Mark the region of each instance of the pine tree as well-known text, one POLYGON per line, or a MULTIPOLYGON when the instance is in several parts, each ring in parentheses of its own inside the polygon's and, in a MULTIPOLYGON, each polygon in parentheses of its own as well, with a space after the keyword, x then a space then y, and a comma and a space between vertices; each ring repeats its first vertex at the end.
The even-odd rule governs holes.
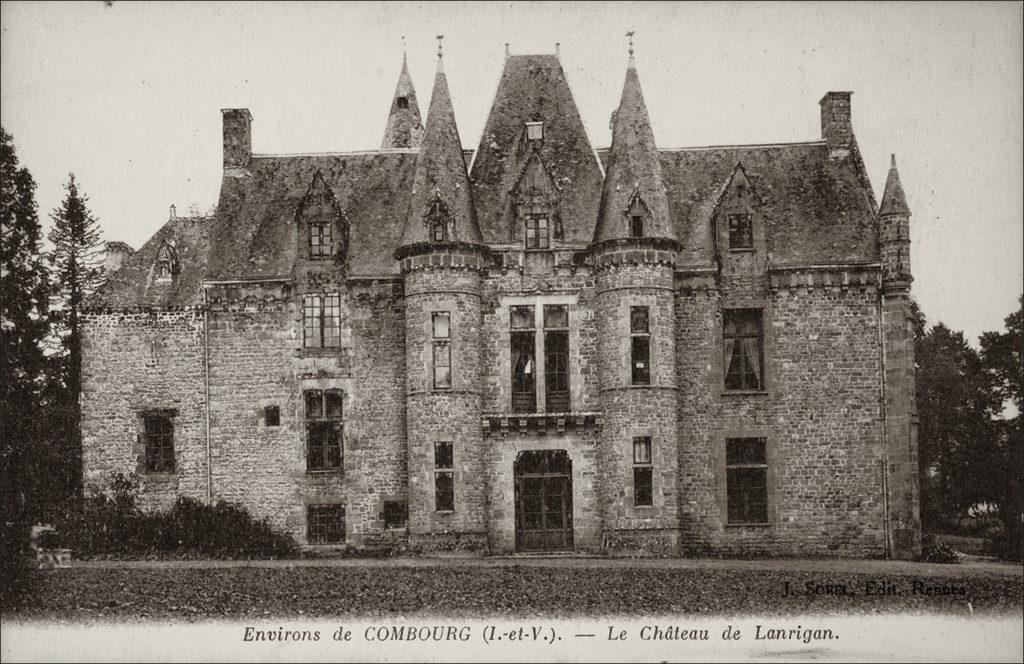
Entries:
POLYGON ((103 250, 98 222, 87 207, 88 198, 79 192, 75 176, 71 174, 65 186, 66 195, 61 205, 50 214, 54 224, 48 236, 53 248, 50 258, 53 299, 50 313, 60 340, 59 357, 62 365, 60 386, 64 395, 63 436, 68 446, 63 465, 68 474, 67 478, 76 490, 81 491, 81 452, 79 396, 81 389, 81 315, 86 298, 102 283, 102 270, 103 250))
POLYGON ((0 127, 0 471, 3 477, 4 491, 2 508, 6 519, 13 520, 30 503, 35 502, 37 483, 33 481, 40 456, 39 423, 45 400, 45 389, 48 363, 44 353, 45 340, 48 333, 48 307, 46 267, 40 251, 41 231, 34 194, 36 185, 29 171, 19 165, 11 136, 0 127))

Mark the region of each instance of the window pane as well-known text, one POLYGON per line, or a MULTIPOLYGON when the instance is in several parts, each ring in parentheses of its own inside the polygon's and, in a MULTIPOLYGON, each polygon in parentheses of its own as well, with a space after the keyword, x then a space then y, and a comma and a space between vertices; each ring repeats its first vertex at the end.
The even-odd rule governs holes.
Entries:
POLYGON ((643 238, 643 218, 639 215, 635 215, 631 217, 631 236, 635 238, 643 238))
POLYGON ((453 442, 436 442, 434 451, 435 459, 435 468, 440 469, 449 469, 453 468, 453 442))
POLYGON ((635 306, 631 308, 631 315, 630 320, 632 333, 649 333, 649 322, 648 307, 644 306, 635 306))
POLYGON ((653 471, 651 467, 635 467, 633 471, 634 473, 634 497, 636 506, 648 506, 653 505, 653 471))
POLYGON ((749 214, 737 214, 729 216, 729 244, 731 249, 752 247, 752 216, 749 214))
POLYGON ((569 402, 569 347, 567 331, 551 331, 545 333, 545 364, 546 412, 566 412, 570 411, 569 402))
POLYGON ((728 468, 727 473, 728 507, 728 519, 730 523, 764 523, 768 522, 767 513, 767 495, 766 468, 741 468, 728 468))
POLYGON ((516 329, 534 329, 534 306, 511 306, 510 311, 511 328, 516 329))
POLYGON ((322 347, 322 338, 320 325, 321 317, 321 300, 320 296, 304 296, 303 318, 304 342, 305 347, 322 347))
POLYGON ((451 389, 451 374, 450 367, 445 366, 443 367, 434 367, 434 389, 451 389))
POLYGON ((322 391, 317 390, 307 390, 304 394, 307 418, 319 418, 323 417, 322 391))
POLYGON ((436 511, 454 511, 454 484, 452 472, 437 472, 435 475, 435 507, 436 511))
POLYGON ((341 419, 343 416, 343 392, 336 390, 329 390, 325 392, 326 410, 326 418, 341 419))
POLYGON ((534 412, 536 408, 536 391, 535 332, 512 332, 511 337, 512 397, 512 410, 517 413, 534 412))
POLYGON ((432 314, 432 318, 433 338, 449 338, 450 334, 450 314, 447 312, 436 312, 432 314))
POLYGON ((633 439, 634 453, 634 464, 651 464, 651 437, 638 437, 633 439))
POLYGON ((738 439, 727 439, 726 465, 749 464, 766 464, 766 441, 762 438, 736 438, 738 439))
POLYGON ((568 327, 567 306, 563 305, 545 305, 543 310, 544 312, 544 328, 561 328, 568 327))
POLYGON ((310 543, 339 543, 344 541, 345 533, 345 511, 341 505, 333 504, 320 504, 318 505, 308 505, 307 510, 307 538, 310 543))
POLYGON ((650 350, 650 338, 646 336, 635 336, 631 338, 632 363, 631 372, 632 384, 650 384, 650 379, 649 350, 650 350))

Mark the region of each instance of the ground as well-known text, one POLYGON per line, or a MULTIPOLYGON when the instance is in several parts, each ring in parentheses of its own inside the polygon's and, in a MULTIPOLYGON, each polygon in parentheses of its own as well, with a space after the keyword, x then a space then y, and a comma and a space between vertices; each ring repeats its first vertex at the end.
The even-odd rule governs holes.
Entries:
POLYGON ((429 559, 280 561, 108 562, 78 563, 72 569, 31 573, 24 591, 3 597, 3 620, 55 620, 63 622, 237 619, 246 617, 283 619, 365 616, 407 617, 416 615, 581 617, 614 615, 747 614, 775 615, 816 614, 850 615, 903 612, 952 614, 1020 615, 1024 604, 1021 566, 982 562, 948 565, 859 560, 777 560, 765 561, 508 558, 504 559, 429 559), (893 594, 865 594, 869 584, 876 590, 892 589, 893 594))

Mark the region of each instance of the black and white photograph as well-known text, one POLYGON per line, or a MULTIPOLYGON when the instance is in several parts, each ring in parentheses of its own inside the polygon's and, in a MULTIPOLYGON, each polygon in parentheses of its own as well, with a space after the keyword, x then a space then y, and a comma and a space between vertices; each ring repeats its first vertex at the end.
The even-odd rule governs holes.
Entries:
POLYGON ((1024 645, 1024 2, 178 2, 0 2, 0 521, 0 655, 3 661, 560 661, 1023 661, 1024 645))

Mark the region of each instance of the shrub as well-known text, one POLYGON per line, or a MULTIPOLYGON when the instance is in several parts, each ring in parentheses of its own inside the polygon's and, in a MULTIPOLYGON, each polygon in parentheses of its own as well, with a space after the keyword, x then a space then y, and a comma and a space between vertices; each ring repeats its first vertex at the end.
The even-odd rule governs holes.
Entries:
POLYGON ((179 497, 170 511, 144 512, 136 507, 135 500, 138 489, 137 478, 118 473, 111 481, 109 493, 101 493, 94 488, 86 498, 64 502, 52 513, 51 520, 67 545, 78 558, 102 557, 125 558, 159 557, 164 558, 275 558, 295 555, 298 547, 290 536, 274 530, 266 520, 256 520, 242 506, 222 501, 211 506, 187 497, 179 497))
POLYGON ((1013 562, 1021 562, 1024 558, 1024 528, 1019 523, 1015 527, 1007 528, 992 536, 989 540, 989 548, 991 553, 1003 560, 1013 562))
POLYGON ((922 561, 931 563, 954 564, 959 564, 961 561, 961 555, 948 545, 942 544, 938 544, 929 547, 924 550, 922 557, 922 561))

